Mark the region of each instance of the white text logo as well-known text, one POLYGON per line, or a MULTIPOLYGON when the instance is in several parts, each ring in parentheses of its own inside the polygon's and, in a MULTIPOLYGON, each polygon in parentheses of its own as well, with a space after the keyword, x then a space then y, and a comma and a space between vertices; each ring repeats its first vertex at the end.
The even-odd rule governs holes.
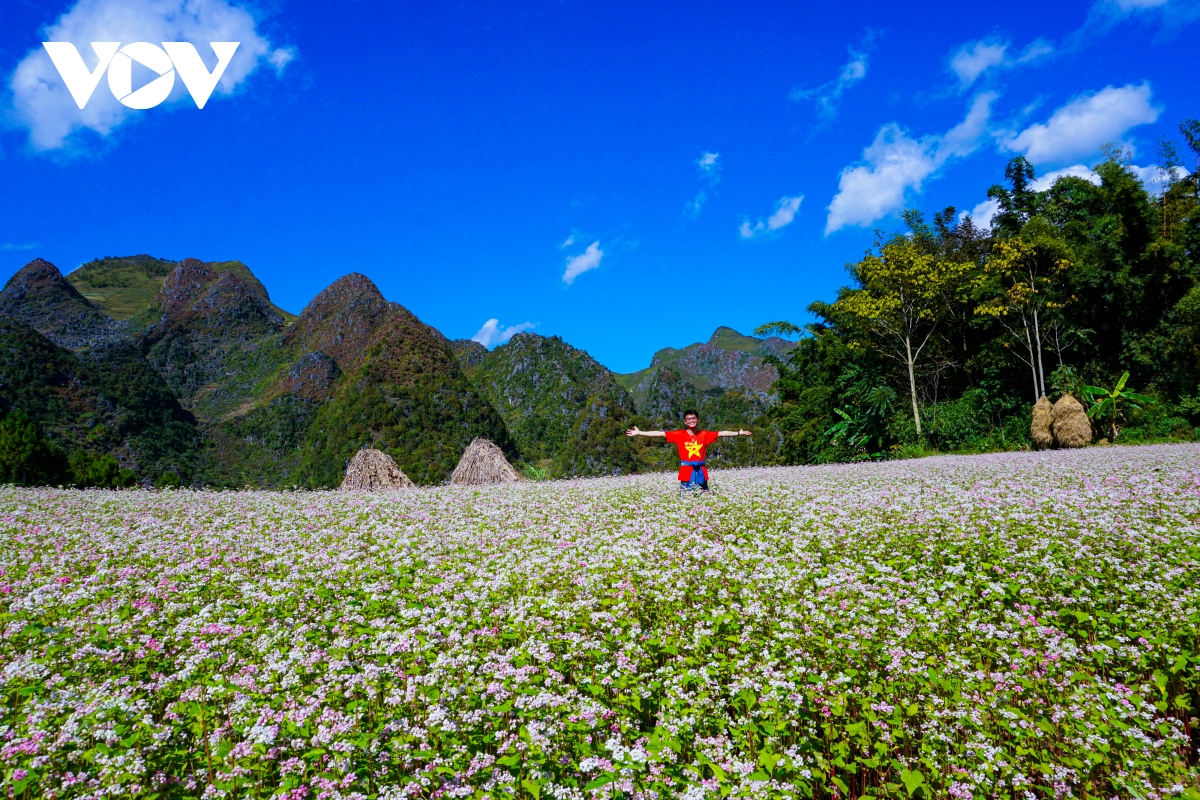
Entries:
POLYGON ((132 109, 149 109, 162 103, 170 95, 177 72, 198 108, 203 108, 239 46, 240 42, 209 42, 219 61, 212 72, 208 71, 194 45, 186 42, 162 42, 162 47, 146 42, 133 42, 122 47, 120 42, 91 42, 98 61, 94 70, 89 70, 75 46, 66 42, 44 42, 43 45, 79 108, 84 109, 107 69, 109 88, 119 102, 132 109), (159 75, 136 90, 132 88, 133 65, 135 61, 159 75))

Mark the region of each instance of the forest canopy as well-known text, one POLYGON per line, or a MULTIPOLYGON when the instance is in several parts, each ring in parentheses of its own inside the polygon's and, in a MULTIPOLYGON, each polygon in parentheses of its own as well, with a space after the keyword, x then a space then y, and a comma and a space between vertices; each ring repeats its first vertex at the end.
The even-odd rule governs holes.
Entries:
MULTIPOLYGON (((851 280, 832 303, 815 301, 807 309, 816 320, 802 327, 782 320, 759 327, 757 334, 800 335, 798 346, 779 366, 777 421, 784 437, 783 461, 805 463, 941 451, 985 451, 1029 446, 1029 408, 1039 397, 1071 394, 1112 419, 1096 432, 1123 442, 1195 439, 1200 413, 1200 213, 1196 168, 1186 171, 1175 142, 1160 141, 1156 179, 1143 182, 1122 146, 1108 146, 1091 179, 1066 174, 1038 192, 1035 167, 1021 156, 1008 163, 1005 183, 988 189, 995 216, 980 223, 951 206, 928 218, 917 209, 904 212, 902 232, 877 231, 874 247, 846 268, 851 280)), ((1200 122, 1190 119, 1180 126, 1187 151, 1200 163, 1200 122)))

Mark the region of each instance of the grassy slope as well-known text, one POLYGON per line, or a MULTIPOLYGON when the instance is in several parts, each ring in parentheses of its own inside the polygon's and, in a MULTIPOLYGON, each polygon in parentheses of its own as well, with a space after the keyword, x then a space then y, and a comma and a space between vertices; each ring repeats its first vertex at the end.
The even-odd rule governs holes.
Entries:
MULTIPOLYGON (((162 286, 163 280, 178 263, 145 255, 127 257, 107 257, 88 262, 66 276, 67 280, 82 294, 116 320, 125 320, 149 309, 162 286)), ((241 278, 264 297, 270 297, 265 287, 242 262, 238 261, 212 262, 211 267, 218 271, 229 271, 241 278)), ((272 309, 290 323, 296 319, 295 315, 272 304, 272 309)))

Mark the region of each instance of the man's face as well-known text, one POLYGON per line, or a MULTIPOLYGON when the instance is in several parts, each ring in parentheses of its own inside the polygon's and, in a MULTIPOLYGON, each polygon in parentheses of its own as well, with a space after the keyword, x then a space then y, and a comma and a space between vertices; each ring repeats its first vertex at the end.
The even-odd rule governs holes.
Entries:
POLYGON ((689 414, 684 417, 684 421, 686 428, 693 429, 697 427, 698 423, 698 416, 693 414, 689 414))

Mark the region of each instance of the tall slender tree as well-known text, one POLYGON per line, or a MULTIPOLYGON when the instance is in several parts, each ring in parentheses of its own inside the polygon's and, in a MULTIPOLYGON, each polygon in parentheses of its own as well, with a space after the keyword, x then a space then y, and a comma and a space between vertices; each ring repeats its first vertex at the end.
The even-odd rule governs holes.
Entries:
POLYGON ((975 314, 995 318, 1025 349, 1028 358, 1023 358, 1031 369, 1034 401, 1046 394, 1043 360, 1044 341, 1041 323, 1046 311, 1062 304, 1055 302, 1054 290, 1058 276, 1071 264, 1047 241, 1030 241, 1021 237, 996 240, 991 254, 976 281, 980 296, 984 300, 975 307, 975 314))
POLYGON ((913 237, 897 236, 878 248, 878 254, 869 253, 860 261, 848 267, 859 288, 844 291, 830 309, 834 313, 854 317, 862 330, 868 332, 871 345, 881 353, 902 363, 907 373, 914 424, 919 436, 922 431, 916 384, 916 368, 922 354, 938 326, 948 314, 954 287, 962 285, 972 265, 968 262, 949 260, 927 251, 913 237))

